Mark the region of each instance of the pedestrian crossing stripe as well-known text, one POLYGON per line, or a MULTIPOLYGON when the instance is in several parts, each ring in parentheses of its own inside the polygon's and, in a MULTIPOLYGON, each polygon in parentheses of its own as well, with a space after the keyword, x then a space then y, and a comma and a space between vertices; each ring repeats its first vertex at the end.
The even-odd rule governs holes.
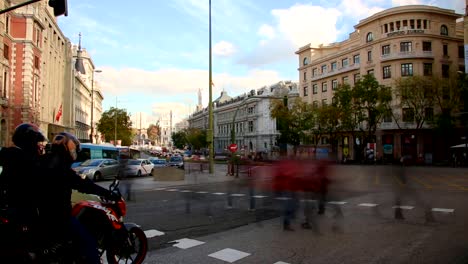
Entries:
POLYGON ((216 192, 211 194, 218 195, 224 195, 227 193, 220 192, 216 192))
POLYGON ((181 238, 183 239, 179 239, 171 242, 177 242, 172 246, 182 249, 186 249, 200 245, 204 244, 205 242, 200 241, 192 239, 185 238, 181 238))
POLYGON ((432 208, 432 211, 437 212, 452 213, 454 212, 454 209, 438 208, 432 208))
POLYGON ((246 195, 244 194, 231 194, 231 196, 241 197, 246 195))
POLYGON ((208 256, 225 261, 231 263, 251 255, 252 254, 248 253, 229 248, 227 248, 216 252, 209 255, 208 256))
POLYGON ((414 208, 414 206, 394 206, 391 208, 395 209, 398 208, 406 210, 410 210, 414 208))
POLYGON ((362 203, 357 206, 368 207, 373 207, 377 206, 377 204, 369 203, 362 203))
POLYGON ((337 205, 343 205, 347 203, 348 202, 340 201, 331 201, 327 203, 337 205))
POLYGON ((144 231, 145 234, 147 238, 152 238, 152 237, 165 235, 165 233, 154 229, 150 229, 152 230, 148 230, 144 231))

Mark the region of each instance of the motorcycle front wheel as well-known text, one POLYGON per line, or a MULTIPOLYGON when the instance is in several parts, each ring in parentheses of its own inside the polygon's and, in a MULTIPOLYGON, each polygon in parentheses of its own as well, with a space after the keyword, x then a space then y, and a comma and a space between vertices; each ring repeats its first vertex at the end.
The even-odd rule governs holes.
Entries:
POLYGON ((121 247, 128 247, 126 248, 121 248, 116 250, 108 251, 106 253, 107 260, 109 264, 116 264, 120 263, 133 264, 142 264, 145 258, 148 248, 148 244, 146 236, 140 228, 136 227, 132 227, 128 232, 129 239, 128 240, 130 244, 128 245, 124 245, 121 247))

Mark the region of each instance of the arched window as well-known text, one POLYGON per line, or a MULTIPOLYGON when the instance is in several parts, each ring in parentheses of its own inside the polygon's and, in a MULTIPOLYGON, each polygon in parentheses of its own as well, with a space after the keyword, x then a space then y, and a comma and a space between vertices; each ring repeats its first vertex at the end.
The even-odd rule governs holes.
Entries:
POLYGON ((306 56, 303 60, 303 65, 305 66, 309 64, 309 61, 307 57, 306 56))
POLYGON ((442 25, 440 30, 440 34, 446 36, 448 36, 448 29, 446 25, 442 25))
POLYGON ((366 41, 366 42, 370 42, 373 41, 373 36, 372 32, 370 32, 367 34, 366 41))

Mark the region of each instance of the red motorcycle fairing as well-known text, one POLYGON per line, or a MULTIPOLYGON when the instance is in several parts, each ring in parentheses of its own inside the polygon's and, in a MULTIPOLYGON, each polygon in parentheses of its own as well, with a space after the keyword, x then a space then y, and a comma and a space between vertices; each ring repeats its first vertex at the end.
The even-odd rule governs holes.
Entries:
POLYGON ((81 212, 85 209, 91 209, 99 211, 103 213, 110 221, 111 222, 114 229, 120 229, 124 226, 119 217, 116 211, 111 208, 104 206, 101 202, 91 201, 80 201, 73 206, 71 216, 78 217, 81 212))

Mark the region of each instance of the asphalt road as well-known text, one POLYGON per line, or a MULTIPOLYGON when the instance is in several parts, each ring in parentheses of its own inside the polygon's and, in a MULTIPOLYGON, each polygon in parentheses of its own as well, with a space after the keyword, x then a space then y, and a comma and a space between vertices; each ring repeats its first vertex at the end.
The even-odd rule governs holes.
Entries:
POLYGON ((412 167, 402 170, 398 167, 386 166, 337 166, 329 176, 333 180, 325 215, 314 217, 313 230, 303 230, 300 225, 305 204, 315 202, 306 200, 301 201, 294 224, 295 232, 282 231, 280 218, 285 201, 266 189, 271 173, 267 168, 259 174, 259 181, 255 182, 255 210, 251 210, 250 183, 242 177, 230 181, 160 187, 137 183, 146 179, 134 179, 134 199, 128 202, 128 214, 126 221, 139 223, 149 236, 150 248, 146 263, 227 263, 214 257, 224 258, 228 262, 242 256, 236 263, 468 263, 465 255, 468 251, 468 230, 465 226, 468 216, 465 209, 468 201, 468 170, 456 168, 412 167), (394 219, 396 201, 400 201, 405 220, 394 219), (204 244, 192 247, 184 243, 193 241, 186 239, 194 239, 204 244), (182 244, 168 243, 177 240, 182 244), (232 197, 232 204, 227 198, 232 197))

